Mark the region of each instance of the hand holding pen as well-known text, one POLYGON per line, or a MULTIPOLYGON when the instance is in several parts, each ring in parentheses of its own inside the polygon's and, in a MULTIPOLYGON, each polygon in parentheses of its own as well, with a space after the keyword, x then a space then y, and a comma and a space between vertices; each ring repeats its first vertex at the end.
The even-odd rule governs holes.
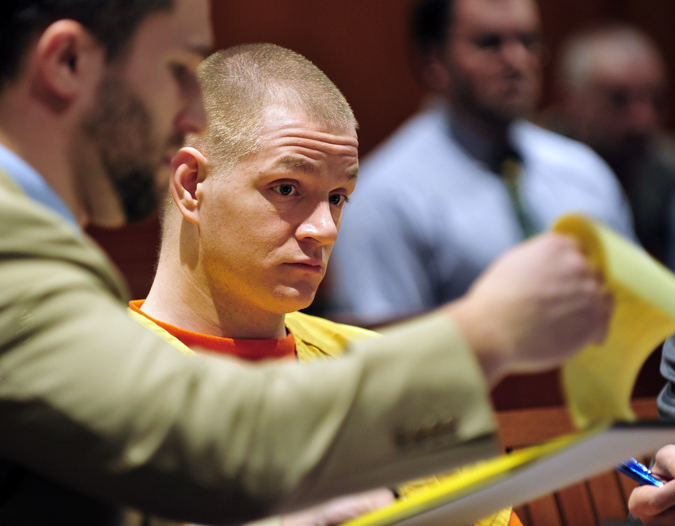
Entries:
POLYGON ((641 485, 650 485, 658 487, 664 487, 664 482, 654 476, 651 470, 634 458, 631 457, 617 465, 617 470, 632 479, 636 481, 641 485))
POLYGON ((634 489, 629 499, 628 506, 631 513, 641 519, 645 524, 654 525, 675 525, 675 481, 675 445, 669 445, 663 447, 657 452, 653 466, 649 475, 662 484, 661 486, 648 482, 649 478, 643 475, 642 482, 646 483, 634 489))

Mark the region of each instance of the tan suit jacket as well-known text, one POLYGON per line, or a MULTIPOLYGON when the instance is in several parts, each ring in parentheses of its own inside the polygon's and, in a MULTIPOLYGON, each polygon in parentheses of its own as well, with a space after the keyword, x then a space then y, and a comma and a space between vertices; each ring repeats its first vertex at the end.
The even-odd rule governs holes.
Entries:
POLYGON ((235 362, 207 361, 184 355, 126 316, 124 286, 104 254, 85 236, 48 209, 25 197, 4 173, 0 178, 0 458, 27 471, 11 484, 0 483, 0 524, 114 524, 117 504, 129 504, 160 515, 202 523, 238 522, 307 505, 336 495, 395 483, 496 453, 495 425, 482 372, 456 328, 441 315, 430 316, 394 330, 389 336, 356 343, 341 359, 298 366, 292 363, 256 366, 235 362))

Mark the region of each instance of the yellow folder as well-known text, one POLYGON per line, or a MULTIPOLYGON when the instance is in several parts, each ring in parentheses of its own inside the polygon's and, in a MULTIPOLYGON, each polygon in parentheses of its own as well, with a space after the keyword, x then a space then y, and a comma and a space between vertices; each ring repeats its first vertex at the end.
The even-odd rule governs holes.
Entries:
POLYGON ((641 366, 656 346, 675 331, 675 276, 666 268, 646 254, 641 248, 623 238, 607 227, 580 216, 565 216, 554 225, 553 231, 572 235, 580 241, 589 259, 601 270, 607 286, 614 296, 615 308, 610 324, 608 338, 600 345, 589 345, 563 366, 563 386, 573 421, 577 427, 582 429, 601 421, 631 421, 635 418, 630 406, 630 396, 641 366))

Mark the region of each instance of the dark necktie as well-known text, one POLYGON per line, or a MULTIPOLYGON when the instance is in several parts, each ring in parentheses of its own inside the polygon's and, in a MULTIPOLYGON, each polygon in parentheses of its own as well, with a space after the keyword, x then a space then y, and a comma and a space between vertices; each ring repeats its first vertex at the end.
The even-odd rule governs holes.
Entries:
POLYGON ((500 172, 504 180, 510 196, 514 210, 524 238, 527 239, 539 233, 539 231, 527 210, 522 194, 521 180, 523 171, 520 160, 515 152, 501 160, 500 172))

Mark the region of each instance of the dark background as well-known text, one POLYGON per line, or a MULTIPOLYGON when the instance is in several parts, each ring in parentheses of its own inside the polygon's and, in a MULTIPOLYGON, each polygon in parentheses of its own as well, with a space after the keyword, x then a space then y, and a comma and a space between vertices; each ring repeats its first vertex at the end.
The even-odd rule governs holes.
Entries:
MULTIPOLYGON (((252 42, 270 42, 290 48, 306 56, 324 71, 343 92, 352 105, 360 125, 360 153, 366 154, 419 106, 423 93, 409 69, 407 59, 407 19, 412 0, 231 0, 211 0, 217 48, 252 42)), ((547 55, 544 77, 543 107, 551 103, 552 97, 553 64, 557 50, 566 36, 586 25, 603 20, 622 20, 633 24, 648 32, 660 46, 665 55, 670 71, 675 71, 675 2, 670 0, 540 0, 547 55)), ((133 298, 145 297, 152 280, 157 249, 157 220, 118 231, 89 230, 116 262, 127 279, 133 298)), ((656 356, 650 363, 638 386, 643 395, 655 394, 662 383, 658 376, 656 356)), ((523 390, 531 392, 534 385, 520 387, 507 385, 499 401, 523 390)), ((542 377, 542 385, 555 382, 555 375, 542 377)), ((671 114, 667 126, 675 129, 675 120, 671 114)), ((675 100, 675 88, 671 85, 669 100, 675 100)), ((540 405, 548 405, 549 400, 544 396, 540 405)))

